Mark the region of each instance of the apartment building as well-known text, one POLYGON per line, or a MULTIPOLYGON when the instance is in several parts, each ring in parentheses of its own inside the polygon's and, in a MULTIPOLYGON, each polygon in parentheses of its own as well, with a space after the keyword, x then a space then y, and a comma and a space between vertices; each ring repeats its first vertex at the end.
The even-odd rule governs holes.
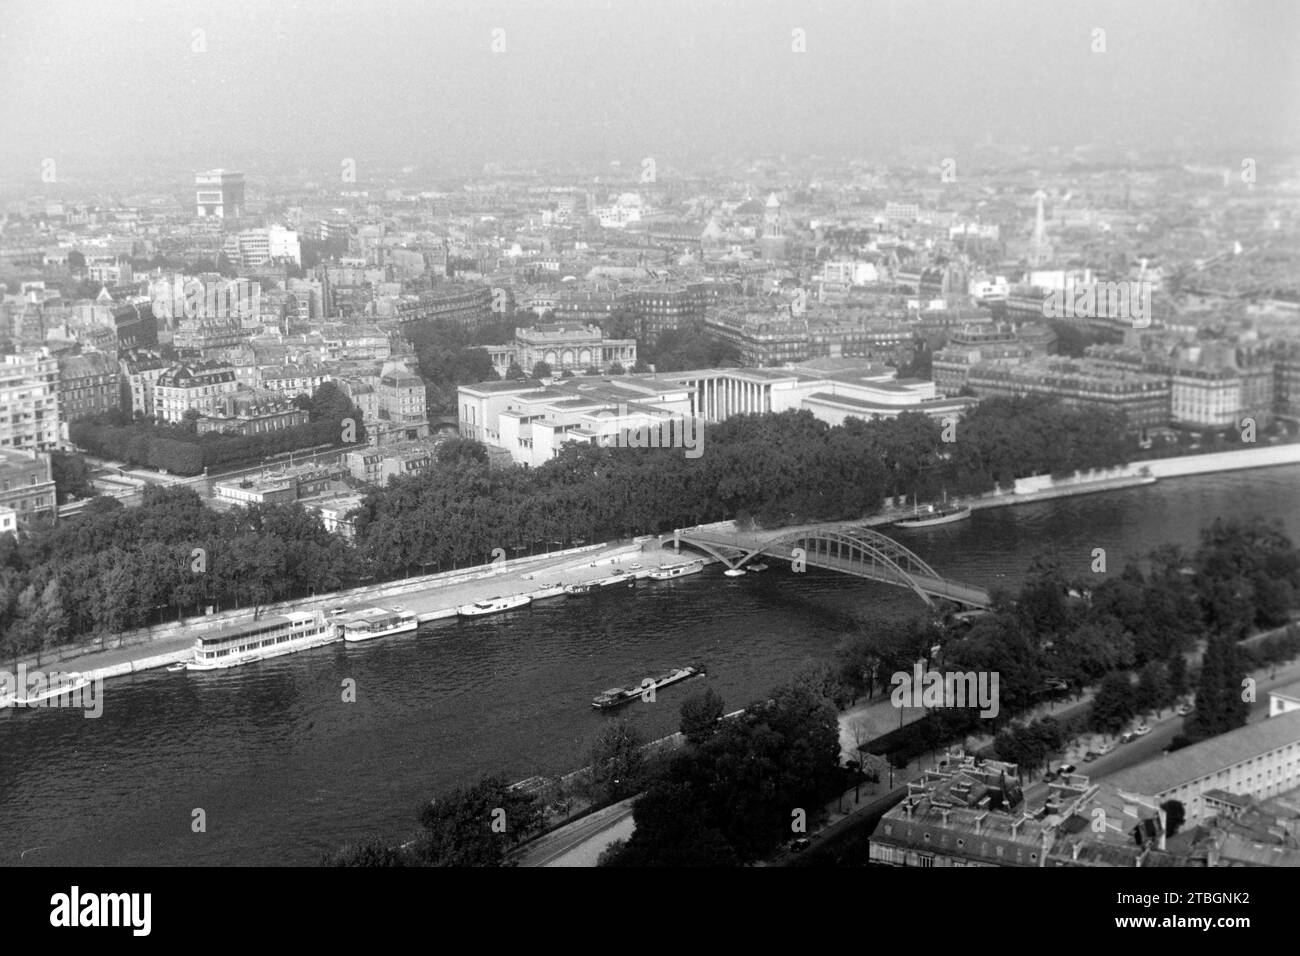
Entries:
POLYGON ((635 314, 638 327, 638 340, 644 344, 654 344, 663 332, 674 329, 704 317, 704 289, 690 289, 685 283, 676 285, 648 286, 635 289, 625 294, 622 300, 625 307, 635 314))
POLYGON ((121 373, 117 362, 110 356, 100 352, 86 352, 81 354, 60 356, 57 361, 59 370, 59 402, 62 422, 70 423, 116 410, 121 407, 121 373))
POLYGON ((1300 711, 1291 710, 1210 738, 1113 774, 1109 779, 1114 785, 1149 793, 1162 801, 1173 799, 1182 803, 1186 810, 1188 825, 1198 823, 1217 812, 1205 799, 1210 791, 1225 791, 1235 795, 1265 799, 1300 787, 1300 711))
POLYGON ((869 859, 877 865, 928 868, 969 867, 1148 867, 1190 862, 1167 852, 1165 812, 1151 795, 1105 782, 1093 785, 1086 776, 1071 773, 1051 780, 1030 798, 1019 784, 1016 765, 951 752, 941 769, 926 772, 920 780, 909 783, 907 797, 883 816, 870 837, 869 859), (1106 821, 1103 827, 1089 825, 1096 820, 1106 821))
POLYGON ((120 383, 120 408, 131 417, 154 415, 154 386, 170 365, 155 352, 144 350, 123 352, 119 357, 120 383))
POLYGON ((787 308, 759 311, 722 308, 711 310, 705 320, 705 329, 711 337, 731 345, 739 351, 745 366, 770 367, 825 356, 901 362, 911 355, 915 333, 906 323, 858 309, 836 309, 815 307, 797 315, 787 308))
POLYGON ((269 261, 290 261, 297 265, 301 265, 301 251, 298 233, 276 225, 263 228, 244 230, 228 236, 223 247, 223 252, 238 268, 248 269, 269 261))
POLYGON ((382 446, 368 445, 347 451, 343 457, 343 464, 349 474, 356 480, 383 486, 393 477, 406 477, 426 471, 435 466, 441 439, 430 441, 404 442, 382 446))
POLYGON ((1243 410, 1242 393, 1242 379, 1234 369, 1183 365, 1174 370, 1171 381, 1171 397, 1172 419, 1175 424, 1192 428, 1221 429, 1239 427, 1243 410))
POLYGON ((0 448, 0 509, 10 509, 14 512, 17 527, 23 527, 33 517, 40 514, 55 514, 58 509, 50 456, 33 450, 19 451, 8 448, 0 448))
POLYGON ((175 365, 167 369, 158 379, 154 387, 153 415, 161 422, 176 423, 182 421, 187 411, 194 410, 204 415, 215 415, 222 406, 223 397, 236 391, 239 387, 233 367, 224 364, 212 363, 205 365, 175 365))
POLYGON ((1037 395, 1059 399, 1065 407, 1098 409, 1123 412, 1132 430, 1168 426, 1170 419, 1170 386, 1167 380, 1159 376, 1119 370, 1084 360, 1048 358, 1013 365, 996 362, 982 362, 969 368, 965 384, 979 397, 1037 395))
POLYGON ((0 449, 30 449, 45 450, 55 446, 60 439, 60 414, 58 398, 58 361, 46 347, 35 350, 4 356, 0 368, 0 449))
POLYGON ((410 369, 404 360, 394 360, 384 364, 378 384, 379 414, 380 418, 399 423, 412 425, 427 424, 428 419, 426 386, 422 378, 410 369))
POLYGON ((195 421, 197 434, 213 432, 224 434, 251 435, 268 433, 307 424, 309 419, 309 413, 281 394, 263 390, 244 390, 240 389, 220 396, 212 413, 205 414, 195 421))
POLYGON ((940 393, 951 395, 959 392, 966 386, 970 370, 981 363, 1016 365, 1030 359, 1030 349, 1018 343, 987 345, 975 347, 950 345, 933 353, 931 360, 931 377, 940 393))
POLYGON ((288 398, 300 395, 313 395, 324 383, 333 381, 333 375, 322 367, 313 365, 298 365, 285 363, 281 365, 269 365, 259 367, 257 376, 258 386, 262 390, 278 393, 288 398))

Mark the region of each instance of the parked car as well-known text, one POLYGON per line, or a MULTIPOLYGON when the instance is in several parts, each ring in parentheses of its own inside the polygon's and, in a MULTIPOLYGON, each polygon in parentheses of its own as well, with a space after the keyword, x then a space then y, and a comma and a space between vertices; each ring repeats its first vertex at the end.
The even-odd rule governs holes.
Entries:
POLYGON ((1190 705, 1185 704, 1179 706, 1176 713, 1180 716, 1186 716, 1190 714, 1193 709, 1190 705))
POLYGON ((1135 738, 1135 734, 1130 732, 1131 733, 1124 733, 1119 739, 1119 744, 1126 744, 1130 742, 1135 738))
POLYGON ((789 842, 789 849, 793 852, 801 852, 810 846, 810 841, 806 838, 797 838, 789 842))
POLYGON ((1064 764, 1057 768, 1056 773, 1058 777, 1074 773, 1078 768, 1072 764, 1064 764))
POLYGON ((1085 753, 1084 758, 1083 758, 1085 762, 1091 762, 1097 759, 1101 755, 1095 751, 1090 750, 1085 753))
POLYGON ((1106 755, 1113 751, 1115 745, 1107 743, 1101 745, 1098 749, 1098 755, 1106 755))
POLYGON ((1133 732, 1133 736, 1140 737, 1150 733, 1151 729, 1148 725, 1142 724, 1135 728, 1133 732))

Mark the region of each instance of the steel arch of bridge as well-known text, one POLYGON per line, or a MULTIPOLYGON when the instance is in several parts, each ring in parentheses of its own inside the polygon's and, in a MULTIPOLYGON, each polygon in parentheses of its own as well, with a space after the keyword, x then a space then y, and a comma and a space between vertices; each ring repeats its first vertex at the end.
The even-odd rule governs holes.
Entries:
POLYGON ((688 534, 679 535, 681 541, 705 551, 731 568, 739 568, 760 554, 787 560, 791 558, 789 548, 804 544, 807 564, 820 565, 819 558, 859 565, 873 572, 862 575, 870 578, 909 587, 930 607, 934 607, 934 595, 950 597, 946 592, 923 586, 918 578, 926 578, 938 584, 948 583, 928 563, 902 544, 868 527, 860 526, 835 529, 802 530, 768 539, 757 547, 746 547, 739 544, 724 544, 688 534))

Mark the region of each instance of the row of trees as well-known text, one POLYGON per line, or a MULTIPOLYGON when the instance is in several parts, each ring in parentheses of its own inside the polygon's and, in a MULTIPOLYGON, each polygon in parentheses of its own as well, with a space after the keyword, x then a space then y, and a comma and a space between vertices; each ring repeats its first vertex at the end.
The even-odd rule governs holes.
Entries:
POLYGON ((524 549, 555 543, 611 539, 734 517, 775 526, 797 521, 846 519, 873 513, 887 495, 938 497, 943 490, 972 494, 1029 474, 1115 464, 1123 459, 1127 446, 1118 425, 1047 402, 990 399, 956 426, 955 441, 944 441, 944 425, 914 412, 884 421, 851 420, 833 428, 804 411, 738 417, 707 428, 699 457, 688 458, 682 449, 609 448, 571 443, 547 464, 534 469, 496 471, 471 463, 397 480, 369 496, 357 522, 359 546, 380 575, 393 575, 423 566, 448 566, 453 562, 486 561, 495 547, 524 549))
POLYGON ((105 636, 189 614, 211 605, 219 609, 247 607, 356 585, 363 574, 346 544, 298 506, 257 506, 220 513, 206 506, 195 491, 148 486, 140 508, 126 508, 108 497, 93 501, 82 515, 14 541, 10 536, 0 537, 0 657, 40 652, 82 635, 105 636))

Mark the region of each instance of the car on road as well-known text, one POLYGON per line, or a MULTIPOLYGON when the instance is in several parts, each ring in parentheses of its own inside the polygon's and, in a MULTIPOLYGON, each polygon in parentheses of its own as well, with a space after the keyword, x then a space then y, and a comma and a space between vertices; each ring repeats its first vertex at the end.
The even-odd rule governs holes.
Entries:
POLYGON ((1142 724, 1135 728, 1133 732, 1133 736, 1140 737, 1150 733, 1151 729, 1148 725, 1142 724))
POLYGON ((1092 762, 1102 755, 1095 751, 1090 750, 1085 753, 1083 758, 1085 762, 1092 762))
POLYGON ((1074 764, 1063 764, 1057 768, 1056 773, 1058 777, 1067 775, 1073 773, 1078 769, 1074 764))

